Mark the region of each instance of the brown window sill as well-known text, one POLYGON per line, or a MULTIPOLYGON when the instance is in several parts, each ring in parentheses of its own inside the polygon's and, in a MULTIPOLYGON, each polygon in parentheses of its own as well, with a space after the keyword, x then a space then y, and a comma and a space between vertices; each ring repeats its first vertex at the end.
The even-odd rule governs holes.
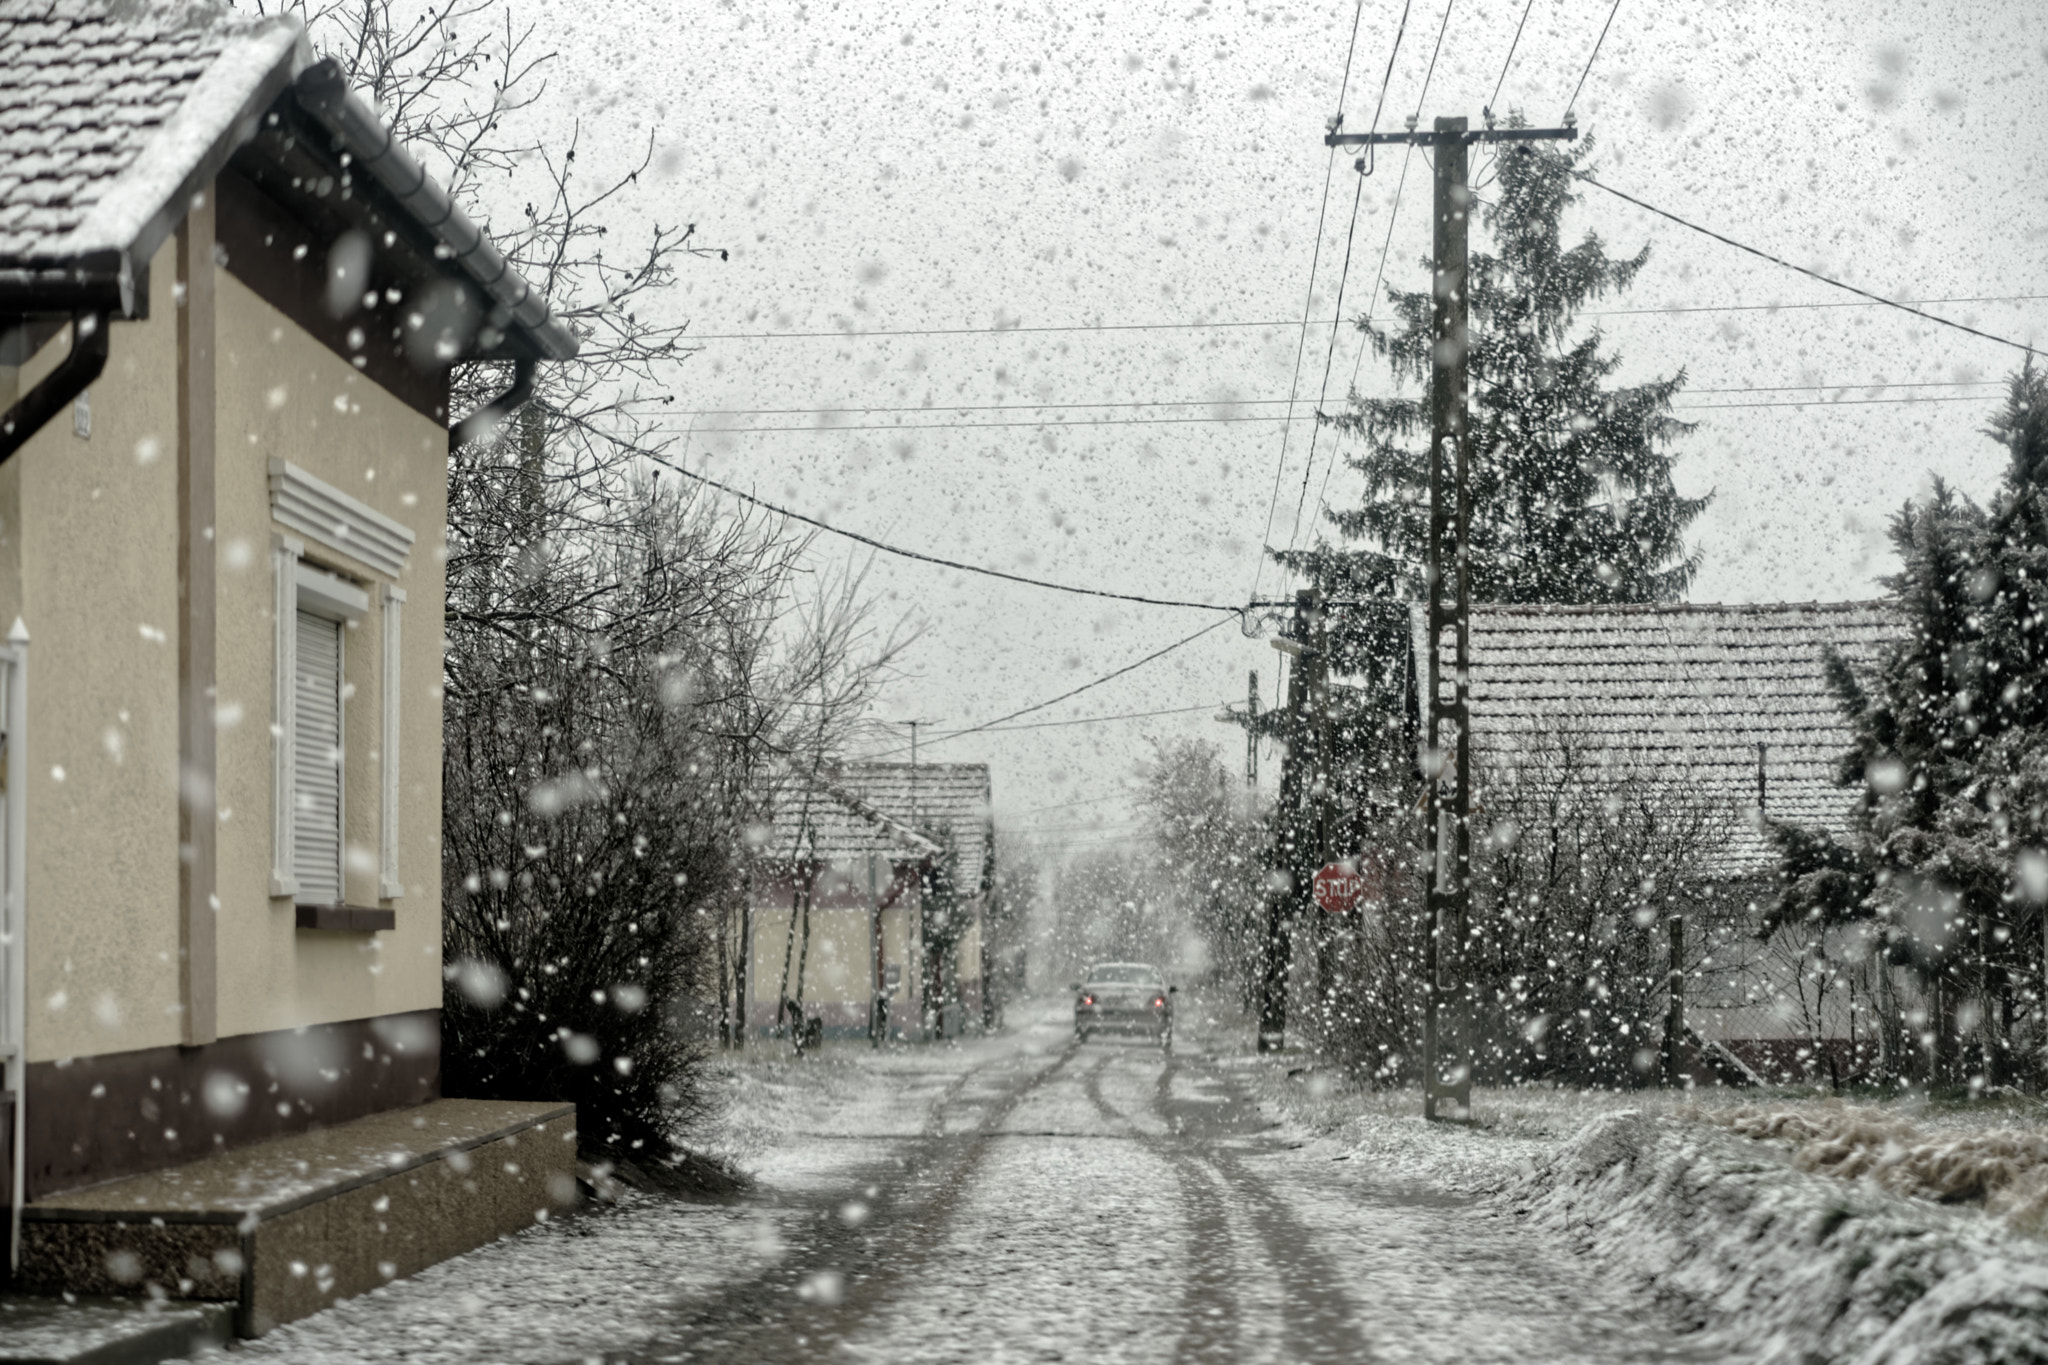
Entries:
POLYGON ((313 905, 301 903, 296 905, 296 925, 297 929, 362 933, 395 930, 395 910, 344 905, 313 905))

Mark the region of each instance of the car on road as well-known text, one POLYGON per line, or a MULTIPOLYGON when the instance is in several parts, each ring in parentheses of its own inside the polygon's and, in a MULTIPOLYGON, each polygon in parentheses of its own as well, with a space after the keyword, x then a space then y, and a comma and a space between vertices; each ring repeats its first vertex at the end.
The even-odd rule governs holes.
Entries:
POLYGON ((1131 962, 1105 962, 1091 965, 1083 981, 1070 985, 1075 994, 1074 1025, 1077 1039, 1084 1043, 1095 1032, 1148 1034, 1162 1046, 1170 1045, 1173 1026, 1173 1000, 1178 988, 1166 983, 1163 973, 1151 964, 1131 962))

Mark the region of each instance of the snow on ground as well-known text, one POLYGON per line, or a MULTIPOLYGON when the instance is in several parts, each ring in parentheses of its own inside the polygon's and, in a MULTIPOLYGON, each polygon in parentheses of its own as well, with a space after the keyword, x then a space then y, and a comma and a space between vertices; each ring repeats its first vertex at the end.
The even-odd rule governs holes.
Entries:
POLYGON ((494 1365, 498 1362, 567 1361, 633 1345, 658 1328, 676 1302, 754 1277, 783 1258, 807 1217, 804 1196, 857 1184, 861 1172, 888 1158, 897 1140, 918 1135, 933 1100, 978 1064, 1017 1046, 999 1037, 956 1047, 905 1047, 878 1052, 835 1044, 810 1061, 752 1054, 721 1069, 729 1103, 713 1138, 760 1181, 757 1195, 726 1203, 699 1203, 627 1193, 622 1202, 538 1226, 210 1357, 331 1365, 406 1362, 421 1365, 494 1365))
POLYGON ((1710 1124, 1623 1110, 1600 1119, 1504 1193, 1532 1224, 1572 1238, 1638 1289, 1702 1320, 1706 1338, 1763 1365, 1824 1360, 1870 1365, 1954 1365, 2048 1361, 2048 1243, 2013 1231, 1980 1210, 1944 1206, 1887 1192, 1873 1182, 1811 1174, 1794 1169, 1787 1144, 1750 1139, 1710 1124))
MULTIPOLYGON (((233 1349, 235 1354, 325 1365, 360 1362, 747 1361, 818 1358, 920 1362, 1180 1361, 1593 1362, 1677 1361, 2048 1362, 2048 1244, 1972 1207, 1947 1207, 1857 1179, 1798 1170, 1797 1142, 1743 1134, 1787 1130, 1786 1113, 1807 1142, 1850 1110, 1796 1096, 1613 1094, 1533 1089, 1479 1092, 1472 1126, 1424 1124, 1414 1092, 1349 1091, 1291 1058, 1252 1055, 1244 1022, 1186 1011, 1174 1051, 1127 1041, 1074 1046, 1057 1000, 1017 1011, 1018 1028, 960 1044, 873 1049, 840 1043, 803 1062, 766 1049, 722 1066, 729 1104, 713 1139, 760 1179, 755 1192, 716 1204, 639 1197, 546 1224, 233 1349)), ((1983 1135, 1997 1126, 2042 1129, 2033 1107, 2017 1101, 1959 1111, 1897 1103, 1852 1129, 1977 1140, 1971 1151, 2034 1149, 1983 1135)))
MULTIPOLYGON (((1924 1098, 1853 1105, 1811 1094, 1588 1092, 1535 1088, 1475 1092, 1473 1126, 1424 1124, 1417 1091, 1349 1091, 1312 1071, 1287 1079, 1282 1068, 1246 1056, 1232 1062, 1303 1138, 1345 1164, 1373 1166, 1448 1194, 1476 1194, 1480 1217, 1509 1219, 1560 1238, 1605 1273, 1605 1292, 1656 1306, 1684 1326, 1699 1356, 1765 1364, 1827 1360, 1882 1365, 2048 1361, 2048 1242, 1996 1216, 2009 1206, 2032 1228, 2042 1173, 2024 1163, 2048 1148, 2043 1106, 2016 1096, 1963 1106, 1930 1105, 1924 1098), (1994 1171, 1992 1208, 1914 1196, 1986 1189, 1977 1167, 1994 1171), (1995 1194, 2002 1177, 2018 1192, 2001 1205, 1995 1194)), ((1470 1224, 1464 1217, 1437 1224, 1422 1244, 1433 1255, 1470 1224)), ((1480 1244, 1454 1253, 1484 1258, 1490 1249, 1480 1244)))

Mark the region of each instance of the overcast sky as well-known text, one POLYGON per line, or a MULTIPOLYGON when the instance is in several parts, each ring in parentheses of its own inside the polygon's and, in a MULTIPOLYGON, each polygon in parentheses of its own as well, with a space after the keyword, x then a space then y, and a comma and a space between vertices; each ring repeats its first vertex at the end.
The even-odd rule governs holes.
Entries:
MULTIPOLYGON (((1379 268, 1404 289, 1425 283, 1428 168, 1383 153, 1350 216, 1359 178, 1340 156, 1325 205, 1324 121, 1338 109, 1355 8, 1245 4, 684 3, 658 6, 519 0, 563 55, 540 113, 557 137, 580 119, 587 173, 625 166, 654 129, 659 172, 629 208, 643 220, 690 221, 731 259, 686 266, 678 305, 702 346, 677 372, 690 466, 861 533, 959 561, 1143 595, 1242 603, 1252 592, 1261 544, 1311 540, 1333 446, 1310 420, 1328 367, 1327 403, 1391 388, 1347 323, 1376 299, 1379 268)), ((1890 298, 1947 300, 1927 309, 2023 343, 2048 342, 2048 40, 2028 6, 1622 2, 1575 106, 1605 180, 1660 207, 1890 298)), ((1883 522, 1935 472, 1981 496, 1996 478, 2001 452, 1977 434, 2019 352, 1874 306, 1591 191, 1566 226, 1653 256, 1634 289, 1598 318, 1630 379, 1687 371, 1680 489, 1715 493, 1694 534, 1706 557, 1694 601, 1863 598, 1890 567, 1883 522)), ((870 578, 892 610, 916 612, 927 631, 879 714, 942 733, 1040 702, 1200 629, 1210 615, 1073 598, 881 556, 870 578)), ((1121 795, 1150 735, 1212 738, 1241 763, 1242 741, 1209 717, 1257 669, 1269 704, 1278 654, 1227 624, 1195 644, 1028 720, 1195 708, 1140 720, 992 733, 925 746, 922 758, 991 763, 1001 822, 1069 847, 1116 837, 1131 814, 1121 795)), ((1444 5, 1414 0, 1379 122, 1481 112, 1501 76, 1524 0, 1454 0, 1431 74, 1444 5)), ((1557 123, 1611 9, 1610 0, 1534 0, 1496 107, 1557 123)), ((1403 6, 1372 0, 1361 9, 1343 112, 1353 130, 1370 124, 1403 6)), ((1333 506, 1358 496, 1340 463, 1326 490, 1333 506)), ((866 553, 826 536, 822 555, 866 553)), ((1260 594, 1285 587, 1267 564, 1260 594)))

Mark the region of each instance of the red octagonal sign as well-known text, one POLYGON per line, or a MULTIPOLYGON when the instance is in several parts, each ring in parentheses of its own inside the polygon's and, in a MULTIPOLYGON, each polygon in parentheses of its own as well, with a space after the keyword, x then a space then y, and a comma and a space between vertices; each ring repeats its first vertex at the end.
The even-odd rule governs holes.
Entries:
POLYGON ((1340 862, 1326 865, 1316 873, 1313 882, 1313 894, 1316 905, 1327 913, 1343 913, 1353 910, 1365 896, 1366 878, 1352 865, 1340 862))

